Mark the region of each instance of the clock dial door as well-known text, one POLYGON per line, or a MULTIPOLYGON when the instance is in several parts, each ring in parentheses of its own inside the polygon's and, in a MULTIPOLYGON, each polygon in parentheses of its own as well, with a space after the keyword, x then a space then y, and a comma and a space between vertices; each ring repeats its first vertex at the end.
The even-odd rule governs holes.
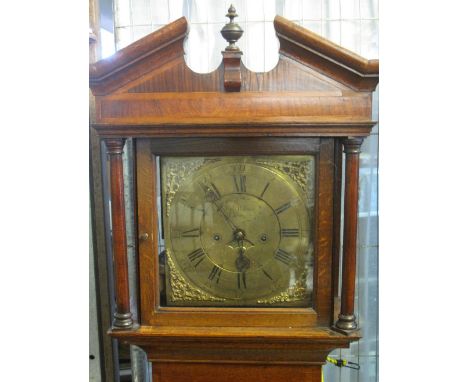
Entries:
POLYGON ((190 306, 310 306, 312 282, 313 238, 314 156, 272 156, 268 157, 240 156, 236 157, 161 157, 164 233, 166 256, 166 300, 168 305, 190 306))

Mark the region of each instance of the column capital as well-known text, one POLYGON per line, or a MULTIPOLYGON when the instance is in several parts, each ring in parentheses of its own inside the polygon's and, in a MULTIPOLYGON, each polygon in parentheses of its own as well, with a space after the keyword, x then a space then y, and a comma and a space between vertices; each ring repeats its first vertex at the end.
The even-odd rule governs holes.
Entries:
POLYGON ((344 153, 349 154, 358 154, 361 152, 360 149, 363 139, 362 137, 348 137, 343 139, 344 153))
POLYGON ((104 139, 107 149, 107 153, 110 155, 120 155, 123 153, 123 149, 125 142, 126 138, 111 138, 107 139, 104 139))

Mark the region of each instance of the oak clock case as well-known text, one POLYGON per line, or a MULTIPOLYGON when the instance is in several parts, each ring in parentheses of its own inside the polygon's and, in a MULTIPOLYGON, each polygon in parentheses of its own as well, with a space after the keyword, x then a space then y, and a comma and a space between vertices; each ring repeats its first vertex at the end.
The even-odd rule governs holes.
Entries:
POLYGON ((158 266, 165 268, 161 300, 168 306, 193 306, 284 307, 291 306, 310 307, 313 282, 313 248, 315 160, 314 155, 277 155, 263 156, 241 155, 234 156, 177 157, 167 156, 159 157, 161 210, 163 224, 160 242, 164 242, 165 250, 158 266))
POLYGON ((222 53, 222 64, 212 73, 195 73, 186 66, 183 44, 190 30, 184 17, 154 32, 90 68, 90 83, 96 103, 96 123, 92 124, 105 143, 109 159, 115 311, 110 336, 144 349, 153 365, 154 382, 218 381, 221 374, 226 382, 283 381, 319 382, 327 355, 335 348, 345 348, 360 338, 354 307, 360 145, 376 123, 371 119, 372 94, 378 82, 379 61, 365 59, 277 15, 273 23, 279 43, 279 62, 271 72, 253 73, 241 64, 242 53, 235 43, 243 33, 233 20, 237 15, 233 6, 228 11, 229 23, 221 29, 229 44, 222 53), (138 258, 137 312, 131 311, 127 257, 127 225, 132 223, 125 214, 123 148, 129 138, 133 140, 134 170, 136 251, 138 258))

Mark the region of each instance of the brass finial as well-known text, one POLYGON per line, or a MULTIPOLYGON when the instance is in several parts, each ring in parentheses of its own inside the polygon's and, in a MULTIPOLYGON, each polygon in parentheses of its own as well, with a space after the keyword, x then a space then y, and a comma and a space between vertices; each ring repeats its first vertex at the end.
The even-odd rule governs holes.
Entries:
POLYGON ((230 23, 232 23, 234 18, 239 16, 237 15, 235 7, 231 4, 226 15, 230 20, 230 23))
POLYGON ((243 32, 242 28, 238 24, 233 21, 235 17, 238 17, 235 7, 231 4, 226 15, 231 21, 222 28, 221 33, 224 39, 229 42, 229 46, 224 49, 227 51, 239 51, 239 47, 234 44, 242 37, 243 32))

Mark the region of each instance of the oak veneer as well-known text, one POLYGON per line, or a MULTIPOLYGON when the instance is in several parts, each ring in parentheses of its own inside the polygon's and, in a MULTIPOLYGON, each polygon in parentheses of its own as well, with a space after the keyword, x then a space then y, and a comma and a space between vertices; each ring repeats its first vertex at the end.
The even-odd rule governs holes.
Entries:
POLYGON ((336 347, 348 347, 350 342, 359 339, 359 333, 354 333, 347 335, 325 328, 316 327, 312 328, 266 327, 225 327, 143 326, 135 330, 128 331, 110 332, 111 335, 125 342, 136 344, 144 349, 151 361, 160 362, 225 363, 236 364, 283 365, 288 364, 314 366, 325 364, 326 355, 336 347))
POLYGON ((153 382, 186 382, 189 375, 191 382, 252 382, 291 381, 313 382, 321 379, 321 366, 310 367, 298 365, 267 365, 233 364, 180 363, 176 367, 173 363, 163 362, 157 362, 153 371, 153 382))
POLYGON ((289 21, 283 17, 277 16, 274 21, 275 30, 280 41, 280 54, 293 58, 317 70, 321 73, 327 75, 357 91, 370 91, 374 90, 378 83, 379 75, 379 60, 367 60, 360 56, 316 34, 289 21))
POLYGON ((137 139, 137 179, 139 231, 139 237, 147 235, 147 239, 139 243, 140 269, 145 269, 144 279, 140 283, 141 306, 140 304, 141 324, 146 325, 200 326, 208 325, 214 327, 225 326, 274 327, 286 326, 291 327, 311 327, 319 325, 330 326, 333 321, 331 252, 332 254, 334 168, 333 164, 334 150, 334 143, 332 138, 275 138, 271 137, 250 139, 238 137, 234 138, 183 138, 137 139), (159 265, 155 253, 158 253, 158 211, 156 207, 155 183, 158 178, 156 160, 159 155, 245 155, 251 153, 266 155, 316 154, 318 158, 316 171, 317 175, 315 206, 311 212, 316 215, 316 226, 312 228, 316 244, 314 259, 315 285, 313 297, 313 308, 240 308, 195 308, 159 307, 159 265))

